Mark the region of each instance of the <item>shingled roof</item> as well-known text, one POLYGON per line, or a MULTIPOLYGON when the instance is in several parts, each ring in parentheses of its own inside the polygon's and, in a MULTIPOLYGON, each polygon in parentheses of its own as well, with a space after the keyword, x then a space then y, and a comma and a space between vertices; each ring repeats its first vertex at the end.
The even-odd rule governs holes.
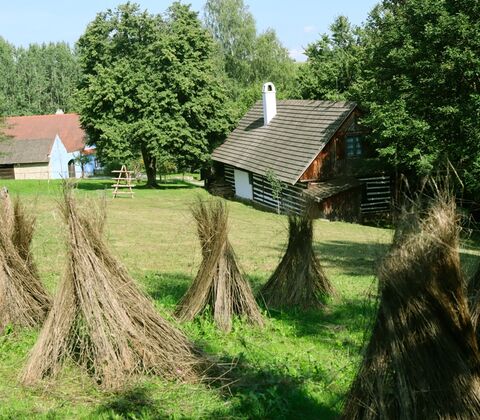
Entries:
POLYGON ((6 128, 4 132, 6 136, 11 137, 17 140, 50 139, 54 140, 57 134, 58 134, 69 153, 83 149, 85 145, 85 133, 80 124, 79 115, 73 113, 69 114, 60 114, 6 117, 6 128))
POLYGON ((0 141, 0 164, 18 164, 41 163, 45 163, 49 162, 49 156, 55 139, 51 139, 35 139, 18 141, 12 139, 0 141))
POLYGON ((263 126, 263 114, 262 101, 258 101, 242 119, 236 129, 230 134, 225 143, 218 147, 212 154, 213 160, 225 163, 264 176, 267 170, 273 170, 280 180, 294 185, 355 108, 356 104, 352 102, 313 101, 307 100, 278 100, 277 105, 277 113, 267 126, 263 126))

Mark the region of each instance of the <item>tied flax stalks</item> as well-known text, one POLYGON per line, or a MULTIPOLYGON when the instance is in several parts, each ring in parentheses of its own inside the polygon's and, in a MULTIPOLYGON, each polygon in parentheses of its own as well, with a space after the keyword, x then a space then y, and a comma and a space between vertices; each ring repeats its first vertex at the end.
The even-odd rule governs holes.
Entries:
POLYGON ((480 264, 476 270, 474 274, 470 279, 468 284, 468 288, 469 304, 471 315, 473 325, 476 331, 477 339, 478 341, 480 338, 480 327, 479 323, 480 317, 480 264))
POLYGON ((200 198, 192 208, 192 213, 197 223, 197 229, 202 249, 202 262, 197 275, 193 283, 178 305, 176 313, 177 317, 182 320, 190 320, 210 306, 216 325, 225 332, 231 331, 233 315, 237 315, 243 317, 253 325, 263 326, 263 319, 249 284, 244 278, 237 263, 235 254, 228 238, 228 211, 223 201, 219 199, 211 200, 206 204, 200 198))
POLYGON ((459 259, 459 230, 454 198, 440 194, 421 217, 417 212, 416 229, 409 229, 402 225, 402 232, 381 265, 378 273, 380 298, 378 311, 370 340, 359 371, 347 397, 343 414, 343 419, 480 419, 480 359, 473 327, 471 321, 459 259))
POLYGON ((0 334, 8 324, 26 327, 34 327, 42 324, 50 307, 50 299, 44 287, 39 278, 37 270, 31 255, 30 249, 35 223, 35 218, 27 212, 23 204, 17 198, 13 204, 7 191, 3 188, 0 192, 0 334))
POLYGON ((59 205, 68 231, 68 263, 52 308, 24 369, 21 380, 26 385, 31 385, 46 377, 54 377, 60 370, 66 358, 72 360, 82 367, 102 386, 109 389, 119 389, 130 376, 138 374, 156 374, 168 379, 177 379, 183 381, 198 381, 200 375, 211 367, 203 356, 185 336, 157 313, 152 302, 140 292, 125 268, 112 255, 103 239, 104 213, 92 207, 80 208, 73 196, 72 187, 66 184, 64 188, 64 201, 59 205))
POLYGON ((39 278, 38 271, 31 252, 31 245, 35 228, 36 220, 35 216, 27 211, 25 206, 18 197, 14 200, 13 207, 14 211, 13 214, 14 220, 12 236, 12 241, 20 256, 24 260, 32 274, 37 278, 39 278))
POLYGON ((292 215, 288 216, 289 228, 289 238, 286 251, 278 266, 268 281, 261 290, 261 296, 268 307, 296 307, 304 309, 313 308, 321 308, 326 297, 334 293, 333 288, 322 268, 313 250, 313 221, 309 216, 307 211, 302 216, 292 215))

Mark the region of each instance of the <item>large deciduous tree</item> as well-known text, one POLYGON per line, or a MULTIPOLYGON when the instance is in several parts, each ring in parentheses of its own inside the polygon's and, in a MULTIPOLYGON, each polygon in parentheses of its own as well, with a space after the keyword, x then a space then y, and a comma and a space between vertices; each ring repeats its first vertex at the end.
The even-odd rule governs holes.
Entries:
POLYGON ((219 45, 224 59, 225 70, 228 76, 242 85, 249 85, 253 80, 253 76, 250 64, 255 56, 256 30, 256 26, 255 19, 242 0, 207 0, 205 6, 205 15, 204 20, 206 25, 219 45))
POLYGON ((428 173, 448 158, 466 181, 471 192, 480 192, 480 24, 480 3, 473 0, 384 0, 371 14, 366 29, 366 52, 362 67, 362 75, 355 88, 355 95, 368 110, 364 121, 371 127, 381 155, 399 167, 420 174, 428 173))
POLYGON ((323 34, 319 40, 309 45, 306 49, 307 61, 300 69, 297 76, 297 82, 300 96, 305 99, 327 99, 334 100, 347 98, 352 85, 357 79, 360 69, 361 47, 361 29, 353 27, 346 16, 338 16, 330 27, 331 34, 323 34))
POLYGON ((261 34, 257 34, 255 19, 245 4, 243 0, 207 0, 205 4, 205 24, 217 42, 224 64, 225 71, 231 83, 231 92, 239 111, 239 115, 243 114, 261 94, 260 84, 269 81, 275 84, 280 97, 288 97, 293 88, 293 84, 296 67, 294 62, 289 56, 287 49, 282 45, 273 29, 268 29, 261 34))
POLYGON ((197 15, 189 7, 176 2, 168 9, 165 18, 140 10, 138 5, 129 3, 120 6, 115 10, 98 14, 77 43, 83 75, 79 97, 82 123, 88 132, 90 141, 96 145, 101 158, 125 160, 141 155, 145 165, 149 186, 156 186, 157 158, 167 155, 173 157, 181 166, 197 166, 206 161, 211 148, 219 142, 229 128, 230 121, 225 92, 221 84, 220 73, 214 57, 214 43, 210 34, 202 27, 197 15))

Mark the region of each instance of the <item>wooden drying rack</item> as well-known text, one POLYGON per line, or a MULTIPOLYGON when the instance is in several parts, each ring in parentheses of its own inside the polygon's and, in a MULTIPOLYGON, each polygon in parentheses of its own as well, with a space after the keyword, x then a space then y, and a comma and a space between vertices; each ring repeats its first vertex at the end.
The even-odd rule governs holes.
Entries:
POLYGON ((131 189, 135 186, 132 183, 132 175, 131 177, 132 171, 127 171, 126 165, 122 165, 121 169, 112 171, 112 173, 118 173, 118 176, 112 179, 116 182, 111 186, 114 188, 113 193, 113 198, 116 198, 120 194, 130 194, 132 199, 134 193, 131 189), (118 190, 123 188, 128 188, 128 190, 118 190))

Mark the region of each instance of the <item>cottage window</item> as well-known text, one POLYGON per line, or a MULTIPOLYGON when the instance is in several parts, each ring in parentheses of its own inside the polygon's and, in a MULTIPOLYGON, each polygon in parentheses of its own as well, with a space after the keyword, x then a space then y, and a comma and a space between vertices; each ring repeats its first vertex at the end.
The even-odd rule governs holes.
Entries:
POLYGON ((361 141, 360 137, 356 136, 357 137, 347 137, 346 140, 346 151, 347 157, 358 157, 362 155, 362 150, 361 141))

